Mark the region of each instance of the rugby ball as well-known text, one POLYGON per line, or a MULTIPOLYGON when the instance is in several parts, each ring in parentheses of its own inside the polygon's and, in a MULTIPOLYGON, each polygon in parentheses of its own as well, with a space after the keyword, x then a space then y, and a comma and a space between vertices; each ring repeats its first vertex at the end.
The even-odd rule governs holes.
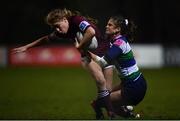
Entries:
MULTIPOLYGON (((88 49, 96 49, 98 46, 98 42, 96 37, 94 36, 91 41, 89 45, 88 44, 88 49)), ((83 34, 80 32, 77 32, 76 34, 76 38, 79 43, 82 39, 83 37, 83 34)))

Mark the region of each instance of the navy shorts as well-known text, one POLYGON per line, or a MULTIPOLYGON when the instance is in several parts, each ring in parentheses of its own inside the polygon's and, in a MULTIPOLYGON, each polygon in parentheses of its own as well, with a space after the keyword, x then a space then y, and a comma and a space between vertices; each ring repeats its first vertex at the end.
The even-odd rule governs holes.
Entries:
POLYGON ((122 98, 120 102, 120 104, 125 105, 136 105, 142 101, 146 93, 147 87, 146 81, 143 76, 142 73, 139 78, 135 81, 130 80, 122 81, 121 85, 122 84, 121 94, 122 98))

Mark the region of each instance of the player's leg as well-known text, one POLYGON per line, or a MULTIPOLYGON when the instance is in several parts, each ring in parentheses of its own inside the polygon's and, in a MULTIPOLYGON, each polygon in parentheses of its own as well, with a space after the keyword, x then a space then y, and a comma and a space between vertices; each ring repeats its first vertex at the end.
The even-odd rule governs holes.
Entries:
POLYGON ((102 70, 98 64, 97 64, 93 61, 91 61, 91 62, 87 64, 87 63, 82 62, 83 67, 88 71, 96 82, 96 84, 98 91, 103 90, 107 90, 106 87, 106 81, 102 72, 102 70))
POLYGON ((128 100, 127 100, 123 98, 121 93, 123 92, 121 90, 117 90, 113 92, 112 91, 110 98, 111 96, 111 99, 114 111, 116 114, 122 117, 130 118, 131 116, 132 118, 136 117, 135 113, 133 111, 133 107, 128 105, 128 100))
POLYGON ((144 96, 146 92, 146 82, 142 75, 135 81, 129 80, 123 81, 120 85, 116 86, 119 87, 120 90, 116 90, 119 88, 113 89, 113 91, 111 93, 111 98, 112 104, 114 108, 115 113, 121 115, 119 116, 128 117, 137 117, 139 118, 138 114, 134 114, 132 108, 134 107, 127 107, 130 105, 136 105, 140 103, 144 97, 144 96))
MULTIPOLYGON (((113 115, 113 111, 112 106, 110 100, 110 94, 106 87, 106 80, 103 73, 101 68, 98 64, 93 61, 91 61, 91 62, 87 64, 88 63, 85 63, 83 64, 90 73, 95 80, 96 80, 96 84, 98 91, 97 100, 96 98, 95 105, 94 104, 95 108, 102 108, 102 107, 106 108, 107 111, 110 117, 111 116, 113 115)), ((102 113, 97 113, 96 111, 96 114, 100 114, 102 113)), ((94 110, 97 111, 97 110, 98 109, 94 110)))
POLYGON ((111 93, 112 89, 113 75, 113 72, 114 66, 112 65, 108 66, 107 67, 103 69, 103 73, 106 80, 106 87, 111 93))

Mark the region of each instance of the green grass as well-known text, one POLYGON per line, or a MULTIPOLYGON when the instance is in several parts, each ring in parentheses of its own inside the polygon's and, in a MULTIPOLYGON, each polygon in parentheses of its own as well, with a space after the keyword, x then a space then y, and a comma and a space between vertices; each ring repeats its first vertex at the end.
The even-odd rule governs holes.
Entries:
POLYGON ((180 112, 179 114, 180 106, 179 104, 180 100, 180 87, 179 89, 180 81, 180 68, 165 68, 163 69, 159 69, 143 70, 143 72, 147 80, 148 84, 148 89, 147 94, 143 102, 138 106, 137 107, 137 111, 142 112, 144 116, 145 119, 180 119, 180 112))
MULTIPOLYGON (((96 88, 94 80, 91 77, 89 73, 80 67, 72 68, 62 68, 58 67, 54 68, 48 68, 44 67, 38 68, 33 67, 29 68, 0 68, 0 119, 66 119, 95 119, 93 110, 91 109, 90 104, 91 100, 95 98, 96 94, 96 88)), ((180 115, 179 111, 180 107, 179 103, 180 101, 180 87, 179 89, 180 81, 180 68, 164 68, 162 69, 147 69, 142 71, 146 79, 147 79, 148 87, 147 93, 144 99, 139 105, 135 107, 135 112, 142 113, 142 119, 180 119, 180 115)), ((118 79, 115 75, 114 83, 118 83, 118 79)))

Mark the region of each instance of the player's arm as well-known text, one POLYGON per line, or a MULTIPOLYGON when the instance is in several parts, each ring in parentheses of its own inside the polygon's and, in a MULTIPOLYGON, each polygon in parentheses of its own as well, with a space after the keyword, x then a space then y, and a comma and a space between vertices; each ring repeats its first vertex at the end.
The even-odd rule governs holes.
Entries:
POLYGON ((113 64, 113 62, 122 52, 122 51, 118 46, 114 45, 112 45, 112 46, 103 57, 100 57, 90 52, 89 52, 91 56, 91 58, 103 68, 109 65, 113 64))
POLYGON ((84 45, 88 42, 92 40, 92 39, 95 35, 95 32, 94 27, 93 29, 90 25, 86 30, 81 41, 80 42, 78 47, 77 45, 77 49, 83 49, 84 45))
POLYGON ((44 43, 44 42, 48 42, 49 38, 48 40, 48 36, 44 36, 26 45, 16 48, 15 48, 11 51, 14 53, 23 52, 32 47, 40 45, 44 43))
POLYGON ((94 54, 90 52, 89 52, 92 59, 99 65, 103 68, 109 65, 108 62, 104 57, 103 55, 103 57, 99 57, 99 56, 94 54))

